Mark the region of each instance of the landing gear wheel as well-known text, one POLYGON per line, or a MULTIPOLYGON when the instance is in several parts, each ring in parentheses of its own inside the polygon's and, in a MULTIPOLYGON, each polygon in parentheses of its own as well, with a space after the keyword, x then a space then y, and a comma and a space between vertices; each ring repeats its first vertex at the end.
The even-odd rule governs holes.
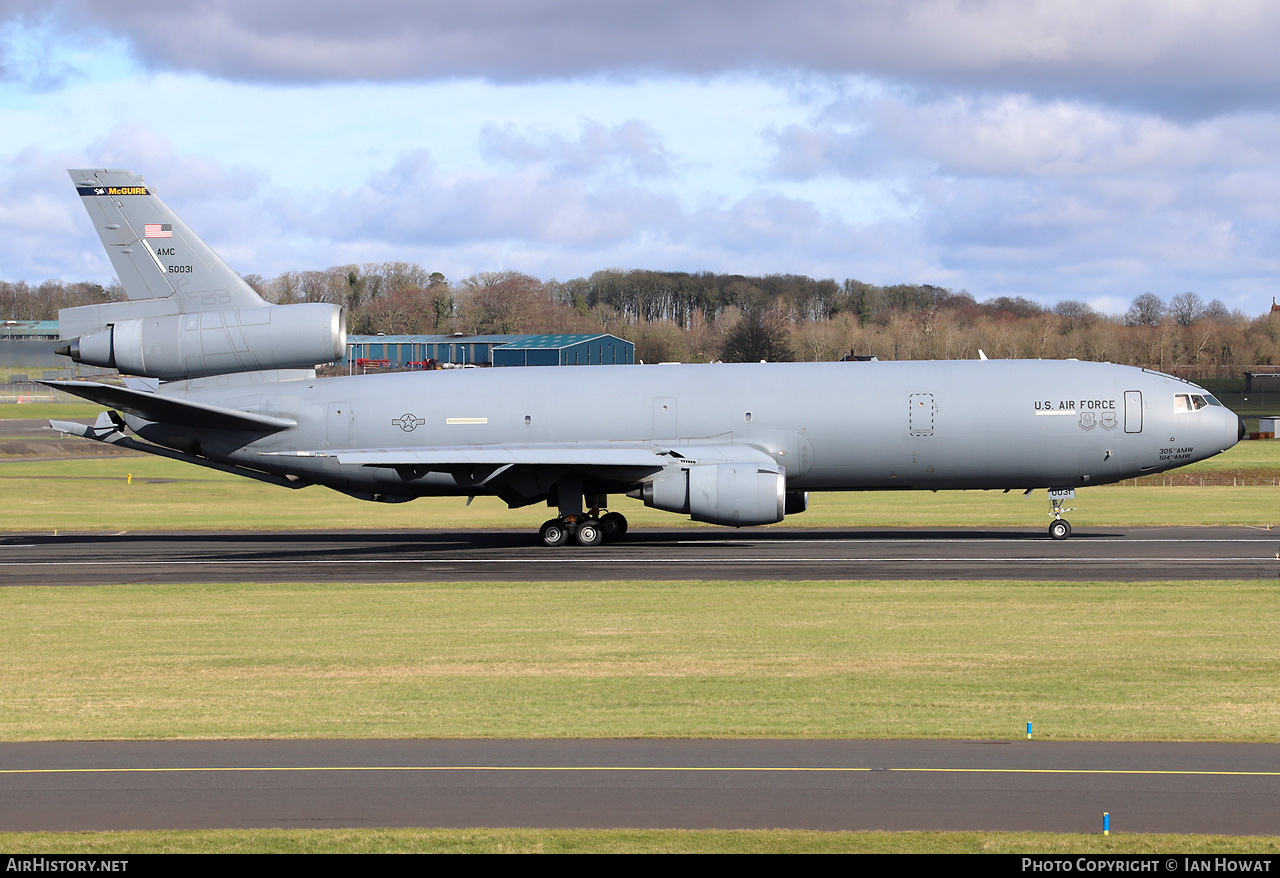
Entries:
POLYGON ((628 526, 627 520, 622 514, 615 512, 610 512, 601 517, 600 524, 606 543, 618 540, 627 532, 628 526))
POLYGON ((585 547, 599 546, 604 540, 604 530, 600 522, 594 519, 586 519, 579 522, 575 536, 578 544, 585 547))
POLYGON ((1055 540, 1064 540, 1068 538, 1072 531, 1071 526, 1067 520, 1063 519, 1055 519, 1049 526, 1048 530, 1051 537, 1055 540))
POLYGON ((566 524, 560 519, 552 519, 542 525, 539 532, 539 537, 545 546, 556 547, 565 545, 569 537, 569 530, 566 524))

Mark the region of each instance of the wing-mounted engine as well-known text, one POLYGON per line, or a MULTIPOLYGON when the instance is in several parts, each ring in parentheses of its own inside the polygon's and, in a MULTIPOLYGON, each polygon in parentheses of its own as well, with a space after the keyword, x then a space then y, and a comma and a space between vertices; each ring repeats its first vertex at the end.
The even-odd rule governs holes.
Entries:
POLYGON ((668 466, 644 483, 632 496, 638 496, 647 506, 673 512, 689 514, 693 520, 729 526, 749 526, 775 523, 782 520, 787 509, 786 474, 776 465, 754 462, 730 462, 724 463, 668 466))
POLYGON ((346 335, 343 307, 334 304, 308 303, 229 310, 213 310, 125 319, 76 339, 58 351, 79 363, 118 369, 122 373, 168 380, 196 378, 214 375, 269 369, 305 369, 340 359, 345 355, 346 335))

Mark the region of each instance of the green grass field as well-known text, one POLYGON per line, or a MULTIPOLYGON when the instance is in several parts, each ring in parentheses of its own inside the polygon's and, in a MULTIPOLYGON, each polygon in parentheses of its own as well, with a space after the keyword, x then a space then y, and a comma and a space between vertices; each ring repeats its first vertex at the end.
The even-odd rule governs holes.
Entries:
POLYGON ((14 587, 0 590, 0 637, 7 659, 0 667, 0 740, 204 738, 782 737, 1011 739, 1021 736, 1028 720, 1044 739, 1279 741, 1280 737, 1280 583, 1269 581, 1147 583, 937 582, 661 582, 261 585, 137 585, 68 589, 14 587))
POLYGON ((26 403, 22 404, 0 404, 0 420, 9 419, 68 419, 95 418, 99 412, 104 410, 101 405, 90 403, 26 403))
POLYGON ((1194 471, 1203 472, 1242 469, 1264 469, 1280 471, 1280 440, 1266 440, 1262 441, 1243 441, 1220 455, 1182 467, 1175 471, 1194 471))

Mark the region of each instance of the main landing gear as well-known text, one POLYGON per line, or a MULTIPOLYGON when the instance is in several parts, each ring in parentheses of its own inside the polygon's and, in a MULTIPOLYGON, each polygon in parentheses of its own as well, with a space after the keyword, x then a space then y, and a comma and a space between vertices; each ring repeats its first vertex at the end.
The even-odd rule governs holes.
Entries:
POLYGON ((628 529, 627 519, 618 512, 602 512, 607 505, 607 493, 593 491, 591 487, 584 485, 580 475, 569 474, 557 481, 547 503, 558 508, 559 516, 544 523, 539 532, 539 540, 546 546, 563 546, 571 539, 579 545, 589 547, 620 539, 628 529))
POLYGON ((610 512, 600 515, 598 509, 592 509, 588 514, 570 514, 549 520, 542 525, 539 532, 539 539, 545 545, 554 547, 565 545, 571 538, 579 545, 589 547, 618 540, 626 533, 628 525, 625 517, 618 512, 610 512))

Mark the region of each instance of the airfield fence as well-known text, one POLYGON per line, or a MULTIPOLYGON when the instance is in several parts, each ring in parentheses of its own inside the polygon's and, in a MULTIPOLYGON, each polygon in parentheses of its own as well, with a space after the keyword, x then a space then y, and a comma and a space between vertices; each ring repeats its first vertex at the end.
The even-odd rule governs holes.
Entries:
POLYGON ((49 403, 76 403, 84 401, 62 391, 32 381, 12 382, 0 383, 0 404, 49 403))
POLYGON ((1217 487, 1280 486, 1280 476, 1266 472, 1251 474, 1245 474, 1226 472, 1210 472, 1206 473, 1169 473, 1123 480, 1115 485, 1130 487, 1217 487))
POLYGON ((1244 373, 1251 371, 1267 371, 1275 367, 1265 366, 1253 366, 1246 364, 1179 364, 1135 363, 1136 366, 1161 372, 1194 382, 1211 381, 1238 380, 1242 382, 1244 373))

